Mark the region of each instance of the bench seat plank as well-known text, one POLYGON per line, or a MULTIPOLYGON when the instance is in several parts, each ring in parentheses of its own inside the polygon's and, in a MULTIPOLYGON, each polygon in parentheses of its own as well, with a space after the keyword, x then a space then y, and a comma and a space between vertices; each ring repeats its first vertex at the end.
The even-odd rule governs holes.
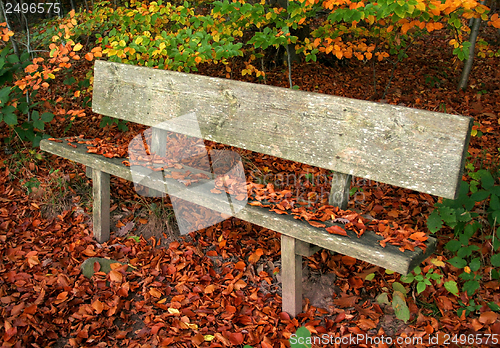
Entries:
POLYGON ((461 180, 473 119, 469 117, 427 111, 404 107, 249 83, 102 61, 95 61, 93 111, 100 114, 197 137, 351 175, 452 199, 456 198, 461 180))
MULTIPOLYGON (((323 229, 314 227, 305 221, 295 219, 290 215, 280 215, 261 207, 247 205, 233 215, 238 218, 308 243, 386 268, 399 273, 406 274, 428 257, 435 250, 436 242, 435 238, 429 237, 425 255, 419 247, 414 252, 410 251, 400 252, 398 248, 389 244, 384 248, 377 242, 383 238, 371 231, 366 231, 360 239, 351 231, 347 231, 349 237, 330 234, 323 229)), ((145 168, 140 167, 136 168, 133 176, 130 168, 122 164, 123 158, 108 158, 98 155, 87 153, 85 145, 81 144, 74 148, 62 143, 46 140, 42 140, 40 144, 42 150, 79 163, 92 168, 94 172, 99 171, 117 176, 129 181, 138 180, 143 185, 168 194, 219 212, 226 212, 231 210, 225 195, 217 195, 210 192, 207 186, 202 186, 209 180, 203 180, 188 187, 176 180, 167 178, 158 181, 158 176, 149 176, 150 172, 145 168)), ((184 170, 188 170, 195 174, 203 171, 185 166, 184 170)))

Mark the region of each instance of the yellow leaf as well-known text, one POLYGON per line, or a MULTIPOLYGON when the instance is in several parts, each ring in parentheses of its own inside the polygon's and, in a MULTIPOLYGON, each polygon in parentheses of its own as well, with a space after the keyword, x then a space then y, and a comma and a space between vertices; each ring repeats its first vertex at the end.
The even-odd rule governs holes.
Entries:
POLYGON ((168 310, 169 313, 172 314, 180 314, 180 311, 177 309, 169 307, 168 310))
POLYGON ((215 337, 216 336, 210 335, 205 335, 203 336, 205 341, 212 341, 215 337))
POLYGON ((166 44, 163 42, 161 42, 159 46, 159 49, 162 50, 166 47, 166 44))
POLYGON ((199 327, 195 324, 189 323, 184 323, 186 326, 192 329, 196 329, 199 327))
POLYGON ((78 43, 73 47, 73 51, 78 51, 82 49, 83 47, 84 46, 79 43, 78 43))
POLYGON ((271 19, 272 15, 271 11, 270 13, 269 11, 266 15, 266 19, 269 20, 271 19))
POLYGON ((143 42, 143 38, 142 37, 138 37, 137 39, 136 37, 135 43, 138 45, 142 43, 143 42))
POLYGON ((418 2, 416 6, 417 9, 421 11, 425 11, 426 6, 425 3, 421 2, 418 2))
POLYGON ((119 43, 120 46, 126 46, 126 44, 124 40, 120 40, 119 43))
POLYGON ((446 264, 442 261, 437 259, 438 258, 433 258, 431 261, 434 265, 440 267, 444 267, 445 265, 446 264))

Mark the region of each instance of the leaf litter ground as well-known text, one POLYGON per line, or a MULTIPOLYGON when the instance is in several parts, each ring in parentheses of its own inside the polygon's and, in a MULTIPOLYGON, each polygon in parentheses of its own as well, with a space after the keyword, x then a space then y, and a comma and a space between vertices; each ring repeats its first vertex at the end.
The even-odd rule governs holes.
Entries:
MULTIPOLYGON (((3 324, 0 328, 4 347, 154 347, 239 346, 249 344, 255 347, 285 347, 289 336, 303 324, 315 335, 326 333, 336 336, 351 334, 383 335, 394 337, 428 337, 432 335, 482 333, 500 334, 500 318, 485 306, 467 318, 457 317, 458 300, 441 286, 429 286, 420 296, 407 296, 411 316, 408 324, 396 319, 391 306, 374 301, 379 294, 390 291, 398 276, 387 274, 380 268, 337 254, 321 251, 306 260, 304 280, 304 312, 294 319, 281 312, 280 255, 280 237, 276 233, 232 218, 200 231, 182 237, 153 234, 156 238, 134 240, 126 237, 153 218, 141 209, 152 204, 141 202, 131 183, 112 177, 112 208, 116 218, 111 241, 100 245, 92 239, 88 183, 82 167, 61 159, 38 161, 25 149, 15 162, 12 155, 0 154, 3 162, 0 168, 0 302, 3 324), (120 266, 107 274, 97 271, 91 281, 82 275, 80 265, 88 257, 105 257, 129 264, 132 270, 120 266), (43 183, 28 196, 24 185, 32 177, 43 183), (54 195, 66 203, 58 206, 48 198, 54 195), (59 183, 62 190, 55 192, 54 183, 59 183), (364 279, 373 273, 376 277, 370 281, 364 279)), ((426 86, 426 76, 438 76, 434 64, 455 77, 458 73, 446 55, 446 43, 435 37, 433 45, 421 46, 397 70, 385 102, 420 108, 474 116, 485 136, 472 138, 470 151, 478 161, 498 158, 500 103, 497 58, 478 60, 470 80, 472 87, 466 92, 456 92, 453 79, 441 76, 439 85, 426 86), (488 92, 478 94, 479 87, 488 92)), ((352 185, 358 189, 348 208, 368 220, 390 221, 391 231, 425 231, 425 220, 437 198, 382 184, 356 178, 352 185)), ((377 101, 381 91, 374 92, 371 66, 353 62, 347 70, 304 64, 294 66, 293 79, 302 89, 377 101)), ((125 144, 142 129, 134 124, 125 136, 111 126, 103 131, 98 128, 100 116, 92 114, 93 127, 87 118, 77 118, 70 132, 100 138, 104 146, 125 144)), ((320 168, 300 167, 263 156, 241 153, 254 176, 259 172, 273 179, 284 172, 319 173, 320 168)), ((298 188, 307 192, 305 197, 324 203, 329 189, 326 183, 309 184, 305 180, 298 188)), ((500 303, 499 284, 485 274, 480 292, 482 300, 500 303)), ((287 74, 278 70, 267 73, 267 83, 287 87, 287 74)), ((390 75, 390 65, 377 66, 377 84, 384 87, 390 75)), ((440 269, 446 280, 457 280, 457 270, 445 263, 440 269)), ((436 260, 441 261, 442 245, 454 234, 444 230, 436 260)), ((222 72, 215 66, 206 66, 202 73, 217 77, 222 72)), ((254 201, 265 194, 257 190, 275 188, 256 186, 254 201)), ((204 215, 199 208, 193 207, 184 213, 204 215)), ((53 137, 63 134, 54 124, 53 137)), ((426 260, 424 270, 436 266, 426 260)), ((286 212, 282 204, 271 208, 286 212)))

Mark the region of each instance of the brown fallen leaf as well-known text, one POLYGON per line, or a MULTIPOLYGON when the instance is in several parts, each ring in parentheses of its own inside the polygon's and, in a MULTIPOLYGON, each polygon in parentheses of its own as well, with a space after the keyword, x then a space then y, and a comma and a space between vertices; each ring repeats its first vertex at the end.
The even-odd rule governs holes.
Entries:
POLYGON ((347 236, 347 232, 342 228, 339 226, 336 225, 326 228, 326 231, 332 234, 342 235, 343 236, 347 236))

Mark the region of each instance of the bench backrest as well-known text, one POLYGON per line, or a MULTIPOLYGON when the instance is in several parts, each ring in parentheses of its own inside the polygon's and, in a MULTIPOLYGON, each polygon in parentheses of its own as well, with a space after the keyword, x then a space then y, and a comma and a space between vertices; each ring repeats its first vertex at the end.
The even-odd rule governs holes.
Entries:
POLYGON ((197 137, 290 160, 452 199, 456 197, 461 179, 473 118, 334 96, 237 81, 101 61, 96 61, 94 76, 93 111, 108 116, 197 137))

